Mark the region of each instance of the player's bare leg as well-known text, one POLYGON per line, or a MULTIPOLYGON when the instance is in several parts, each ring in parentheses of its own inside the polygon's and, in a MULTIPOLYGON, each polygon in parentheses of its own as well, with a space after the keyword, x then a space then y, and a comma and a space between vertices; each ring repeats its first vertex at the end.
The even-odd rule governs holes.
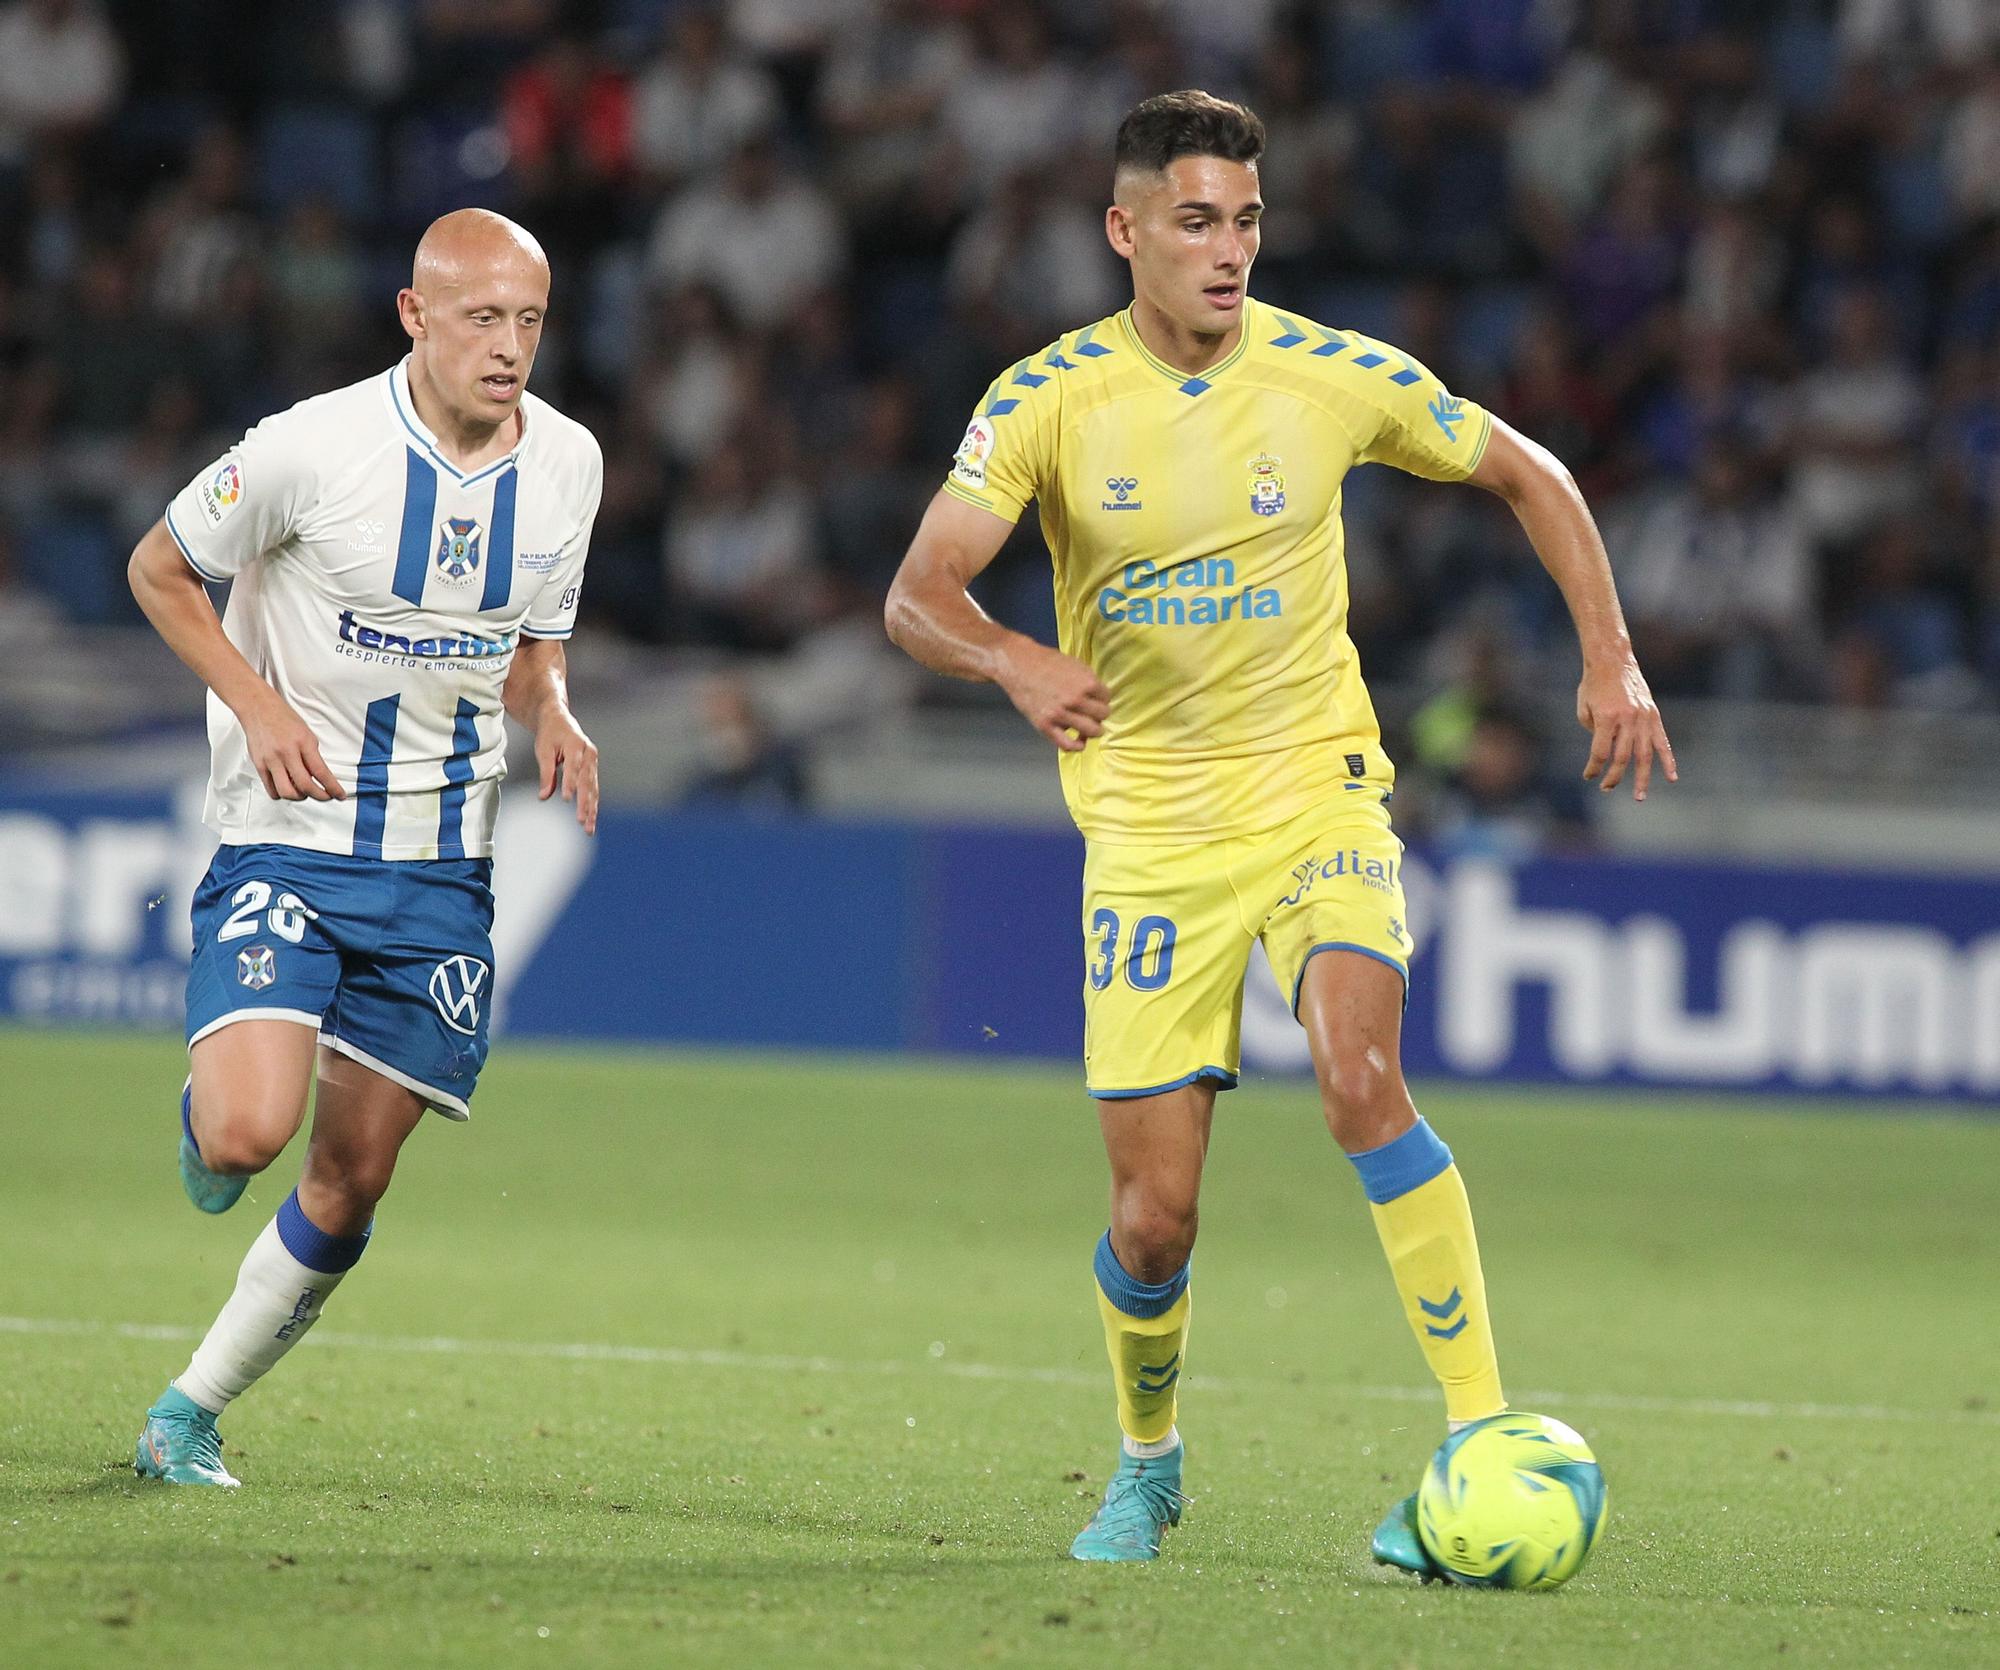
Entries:
MULTIPOLYGON (((183 1372, 149 1411, 134 1462, 140 1474, 173 1482, 232 1486, 237 1483, 223 1463, 215 1421, 234 1399, 278 1362, 314 1324, 328 1296, 364 1252, 376 1205, 388 1187, 401 1146, 423 1117, 424 1104, 413 1092, 345 1056, 323 1048, 319 1053, 319 1085, 301 1182, 253 1244, 239 1271, 235 1289, 183 1372)), ((279 1133, 284 1121, 259 1121, 246 1115, 237 1126, 221 1121, 214 1138, 223 1149, 240 1140, 239 1157, 252 1158, 279 1133)), ((312 1041, 311 1030, 294 1024, 292 1029, 312 1041)), ((296 1117, 276 1148, 297 1128, 296 1117)))
MULTIPOLYGON (((1361 1175, 1385 1253, 1417 1341, 1445 1393, 1447 1419, 1453 1426, 1495 1414, 1504 1407, 1467 1194, 1448 1150, 1415 1111, 1399 1063, 1404 984, 1400 972, 1376 958, 1333 948, 1312 955, 1301 982, 1299 1016, 1307 1031, 1328 1128, 1361 1175)), ((1416 1537, 1413 1498, 1397 1504, 1376 1531, 1372 1546, 1377 1560, 1429 1577, 1434 1569, 1416 1537)))
POLYGON ((192 1201, 202 1210, 216 1214, 234 1205, 251 1177, 269 1165, 293 1138, 303 1120, 314 1071, 315 1028, 298 1021, 261 1018, 234 1022, 198 1040, 190 1051, 190 1076, 182 1097, 183 1134, 181 1152, 182 1182, 192 1201))
POLYGON ((1162 1531, 1180 1519, 1182 1448, 1175 1422, 1179 1380, 1189 1321, 1188 1267, 1198 1225, 1198 1198, 1213 1116, 1215 1085, 1199 1082, 1160 1095, 1099 1101, 1100 1122, 1111 1170, 1111 1224, 1095 1255, 1098 1297, 1114 1377, 1122 1439, 1120 1462, 1096 1514, 1072 1545, 1072 1558, 1100 1561, 1148 1560, 1158 1555, 1162 1531))
POLYGON ((365 1235, 376 1206, 388 1188, 401 1147, 422 1120, 427 1105, 412 1091, 339 1052, 323 1047, 319 1051, 318 1094, 297 1197, 305 1216, 331 1236, 365 1235))

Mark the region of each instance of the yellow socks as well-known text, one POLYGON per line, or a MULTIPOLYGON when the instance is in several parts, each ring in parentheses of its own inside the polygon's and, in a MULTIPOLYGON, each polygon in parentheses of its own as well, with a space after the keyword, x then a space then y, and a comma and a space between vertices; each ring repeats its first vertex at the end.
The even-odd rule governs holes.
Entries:
POLYGON ((1477 1246, 1466 1192, 1449 1150, 1420 1116, 1411 1130, 1380 1148, 1349 1156, 1361 1176, 1383 1247, 1415 1336, 1445 1394, 1447 1419, 1456 1423, 1495 1414, 1505 1407, 1496 1361, 1477 1246))
POLYGON ((1095 1261, 1099 1305, 1116 1385, 1119 1419, 1128 1447, 1165 1445, 1174 1437, 1178 1384, 1189 1321, 1189 1267, 1185 1265, 1162 1284, 1141 1283, 1129 1275, 1117 1260, 1108 1230, 1097 1246, 1095 1261))

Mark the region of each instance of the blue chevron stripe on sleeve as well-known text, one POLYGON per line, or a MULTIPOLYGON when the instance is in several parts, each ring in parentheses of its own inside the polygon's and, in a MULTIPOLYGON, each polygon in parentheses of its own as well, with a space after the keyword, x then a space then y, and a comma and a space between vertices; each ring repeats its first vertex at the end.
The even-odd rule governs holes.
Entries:
POLYGON ((1013 410, 1019 403, 1018 399, 1007 398, 993 400, 980 415, 994 417, 1005 415, 1013 410))
POLYGON ((1465 1329, 1469 1322, 1469 1315, 1464 1315, 1448 1329, 1427 1324, 1424 1331, 1427 1335, 1448 1341, 1454 1339, 1465 1329))
POLYGON ((1459 1288, 1455 1287, 1443 1302, 1434 1303, 1419 1296, 1418 1303, 1424 1312, 1434 1318, 1442 1320, 1449 1316, 1462 1302, 1462 1296, 1459 1288))
POLYGON ((1312 327, 1322 338, 1321 343, 1310 351, 1314 357, 1330 357, 1343 351, 1351 345, 1341 334, 1317 324, 1312 327))
POLYGON ((1092 338, 1098 326, 1093 323, 1079 335, 1071 351, 1075 354, 1085 357, 1100 357, 1111 354, 1113 350, 1093 342, 1092 338))
POLYGON ((1059 370, 1068 370, 1075 369, 1073 363, 1063 358, 1058 344, 1045 356, 1044 363, 1059 370))
POLYGON ((1011 379, 1013 383, 1036 389, 1048 380, 1047 376, 1028 370, 1028 362, 1024 360, 1017 366, 1011 379))
POLYGON ((1359 369, 1373 369, 1387 363, 1386 356, 1375 352, 1371 351, 1358 356, 1353 362, 1359 369))
POLYGON ((1269 346, 1285 349, 1293 348, 1305 342, 1308 338, 1299 328, 1296 322, 1282 312, 1274 315, 1284 328, 1284 334, 1270 340, 1269 346))

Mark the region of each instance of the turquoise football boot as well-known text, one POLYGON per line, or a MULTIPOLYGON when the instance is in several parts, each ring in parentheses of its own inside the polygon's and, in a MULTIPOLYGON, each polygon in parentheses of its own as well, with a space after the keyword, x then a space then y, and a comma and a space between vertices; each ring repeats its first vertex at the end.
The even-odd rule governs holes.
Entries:
POLYGON ((1371 1539, 1370 1549, 1375 1563, 1392 1567, 1416 1575, 1425 1583, 1444 1580, 1445 1574, 1424 1548, 1418 1532, 1416 1495, 1412 1493, 1396 1504, 1378 1526, 1371 1539))
POLYGON ((180 1173, 185 1192, 196 1207, 206 1213, 218 1214, 231 1208, 247 1189, 249 1177, 222 1174, 210 1171, 203 1160, 191 1129, 191 1077, 183 1089, 181 1104, 183 1134, 179 1154, 180 1173))
POLYGON ((1072 1543, 1071 1558, 1084 1561, 1121 1562, 1153 1560, 1159 1553, 1163 1530, 1179 1523, 1186 1498, 1180 1489, 1184 1446, 1178 1445, 1166 1456, 1141 1460, 1121 1452, 1120 1464, 1108 1484, 1100 1509, 1072 1543))
POLYGON ((135 1471, 142 1477, 161 1479, 165 1482, 237 1488, 241 1482, 229 1473, 223 1463, 215 1416, 171 1384, 149 1411, 135 1453, 135 1471))

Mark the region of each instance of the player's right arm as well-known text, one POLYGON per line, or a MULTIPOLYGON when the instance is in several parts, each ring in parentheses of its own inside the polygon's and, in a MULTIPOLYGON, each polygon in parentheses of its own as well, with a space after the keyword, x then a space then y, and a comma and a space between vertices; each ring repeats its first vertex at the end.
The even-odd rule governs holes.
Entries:
POLYGON ((998 684, 1029 723, 1062 751, 1080 751, 1088 738, 1100 735, 1109 712, 1109 692, 1085 663, 995 622, 970 595, 968 585, 993 561, 1012 531, 1013 522, 941 489, 934 497, 891 586, 885 608, 885 622, 890 639, 931 671, 963 680, 998 684))
POLYGON ((193 570, 161 520, 141 539, 128 563, 128 582, 143 612, 172 650, 234 713, 243 727, 251 760, 273 799, 345 799, 345 791, 322 757, 318 741, 304 721, 256 671, 225 634, 199 575, 193 570))
POLYGON ((203 582, 220 583, 279 547, 290 534, 311 485, 312 458, 280 417, 257 425, 209 471, 187 484, 134 550, 127 576, 141 609, 172 650, 236 716, 244 731, 249 757, 273 800, 344 800, 346 792, 324 760, 318 740, 297 713, 229 640, 205 591, 203 582))

